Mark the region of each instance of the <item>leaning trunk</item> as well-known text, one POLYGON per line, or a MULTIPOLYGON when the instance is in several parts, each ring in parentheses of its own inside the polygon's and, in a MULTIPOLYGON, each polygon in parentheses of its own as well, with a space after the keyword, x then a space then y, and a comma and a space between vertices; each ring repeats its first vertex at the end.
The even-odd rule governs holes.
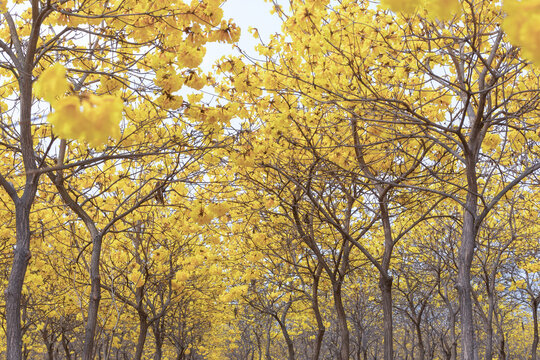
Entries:
POLYGON ((294 345, 286 327, 285 323, 279 320, 277 320, 287 345, 288 355, 288 360, 294 360, 295 358, 294 345))

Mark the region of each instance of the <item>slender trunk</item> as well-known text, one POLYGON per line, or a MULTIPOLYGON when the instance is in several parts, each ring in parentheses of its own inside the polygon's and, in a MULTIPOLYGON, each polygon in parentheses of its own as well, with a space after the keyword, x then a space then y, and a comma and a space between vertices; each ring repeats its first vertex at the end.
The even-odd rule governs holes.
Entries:
POLYGON ((26 271, 31 254, 29 248, 31 235, 29 218, 31 203, 25 204, 19 202, 16 206, 16 243, 14 251, 14 256, 8 283, 5 293, 6 299, 6 329, 7 351, 6 356, 7 360, 19 360, 23 358, 22 349, 21 308, 21 295, 26 271))
POLYGON ((152 329, 154 334, 155 342, 155 351, 153 359, 156 360, 161 360, 162 358, 163 336, 163 334, 161 326, 161 319, 159 319, 154 322, 152 329))
POLYGON ((292 339, 291 339, 285 324, 282 320, 277 320, 287 345, 288 353, 288 360, 294 360, 295 358, 294 345, 292 339))
POLYGON ((21 305, 22 289, 29 260, 31 256, 30 249, 30 242, 31 234, 29 218, 32 204, 34 200, 39 176, 31 173, 36 167, 33 145, 31 125, 32 91, 31 67, 25 74, 21 74, 19 79, 20 95, 20 142, 25 172, 27 172, 24 192, 21 198, 18 198, 16 191, 10 183, 2 182, 3 186, 15 203, 16 239, 13 261, 5 294, 6 340, 6 360, 21 360, 23 356, 22 348, 21 305))
POLYGON ((89 302, 87 323, 85 329, 84 347, 82 357, 83 360, 92 360, 93 354, 95 336, 95 332, 97 325, 98 310, 101 297, 100 268, 99 270, 101 250, 102 238, 101 234, 95 234, 93 237, 93 245, 91 257, 90 271, 91 285, 90 301, 89 302))
POLYGON ((334 283, 333 288, 333 292, 334 304, 336 309, 336 313, 338 322, 338 330, 341 338, 340 347, 340 360, 348 360, 350 351, 349 338, 349 330, 348 330, 346 314, 343 304, 341 290, 342 282, 341 278, 334 283))
POLYGON ((493 330, 491 322, 488 318, 488 322, 486 326, 486 345, 485 356, 485 360, 492 360, 493 356, 493 330))
POLYGON ((388 206, 388 200, 387 195, 381 195, 380 202, 381 219, 384 233, 384 251, 381 265, 382 271, 380 271, 379 280, 379 287, 381 291, 383 312, 384 345, 384 360, 394 360, 393 344, 392 293, 392 277, 387 274, 390 267, 391 260, 394 243, 392 232, 392 228, 388 206))
POLYGON ((48 357, 49 360, 54 360, 54 342, 51 342, 46 345, 47 349, 47 353, 48 357))
POLYGON ((65 333, 63 329, 62 336, 62 346, 63 346, 66 358, 66 360, 71 360, 71 356, 69 348, 69 341, 65 335, 65 333))
POLYGON ((265 352, 265 356, 266 360, 272 360, 270 349, 271 343, 271 335, 272 321, 270 321, 268 326, 267 333, 267 339, 265 352))
POLYGON ((450 334, 452 343, 451 344, 451 353, 450 360, 456 360, 457 358, 457 339, 455 330, 456 324, 456 315, 452 308, 450 308, 450 316, 449 314, 450 320, 450 334))
POLYGON ((531 350, 531 360, 536 360, 537 358, 537 350, 539 341, 538 320, 538 298, 536 298, 532 300, 532 304, 533 326, 533 340, 531 350))
POLYGON ((49 334, 48 328, 48 324, 46 324, 44 330, 41 332, 45 347, 46 347, 47 353, 47 359, 50 360, 54 360, 54 350, 55 338, 54 334, 49 334))
POLYGON ((178 349, 177 348, 176 360, 183 360, 184 358, 184 351, 186 351, 182 348, 178 349))
POLYGON ((385 274, 380 274, 379 281, 379 287, 381 291, 382 297, 383 318, 384 344, 384 360, 393 360, 393 330, 392 307, 392 284, 393 278, 385 274))
POLYGON ((323 321, 319 306, 318 297, 318 289, 320 277, 322 270, 322 266, 318 266, 316 274, 314 274, 314 278, 312 298, 312 307, 315 314, 318 330, 315 341, 315 345, 313 355, 313 360, 319 360, 325 329, 324 323, 323 321))
POLYGON ((478 356, 475 339, 472 300, 471 293, 472 289, 471 284, 471 269, 474 252, 476 235, 475 222, 477 211, 476 179, 474 174, 468 174, 469 193, 468 191, 463 217, 463 226, 461 244, 458 253, 458 280, 456 286, 459 294, 459 298, 461 319, 461 360, 478 360, 478 356))
POLYGON ((506 360, 505 343, 504 333, 501 333, 501 339, 499 345, 499 360, 506 360))
POLYGON ((422 335, 420 323, 420 318, 417 318, 415 322, 415 329, 417 334, 419 350, 419 360, 424 360, 425 358, 425 348, 422 335))
POLYGON ((147 316, 145 312, 144 311, 140 311, 138 312, 139 320, 139 331, 138 338, 134 360, 139 360, 142 358, 143 352, 148 330, 147 316))
MULTIPOLYGON (((489 279, 488 288, 487 286, 488 296, 488 312, 486 317, 484 318, 486 330, 486 347, 484 359, 487 360, 492 360, 493 356, 493 339, 494 335, 493 326, 493 318, 495 306, 495 298, 494 291, 491 291, 489 287, 489 283, 493 284, 495 279, 489 279)), ((479 311, 483 311, 480 308, 479 311)))
POLYGON ((262 354, 263 354, 261 341, 260 336, 255 330, 254 334, 256 339, 258 354, 259 355, 258 359, 261 360, 262 360, 262 354))

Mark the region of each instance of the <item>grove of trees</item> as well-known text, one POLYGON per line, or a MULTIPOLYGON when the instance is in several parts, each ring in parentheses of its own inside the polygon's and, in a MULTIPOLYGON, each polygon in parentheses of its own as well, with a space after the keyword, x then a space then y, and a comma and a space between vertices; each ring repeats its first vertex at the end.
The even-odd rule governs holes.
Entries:
POLYGON ((459 359, 537 359, 539 340, 538 308, 540 303, 540 91, 539 0, 440 0, 419 1, 317 0, 270 1, 282 29, 266 42, 255 29, 239 29, 234 19, 223 18, 223 0, 162 1, 126 0, 0 1, 0 133, 0 282, 4 296, 0 298, 0 356, 9 359, 174 359, 178 360, 459 359), (239 50, 225 55, 208 72, 201 69, 207 43, 226 43, 239 50), (241 30, 260 40, 255 50, 237 48, 241 30))

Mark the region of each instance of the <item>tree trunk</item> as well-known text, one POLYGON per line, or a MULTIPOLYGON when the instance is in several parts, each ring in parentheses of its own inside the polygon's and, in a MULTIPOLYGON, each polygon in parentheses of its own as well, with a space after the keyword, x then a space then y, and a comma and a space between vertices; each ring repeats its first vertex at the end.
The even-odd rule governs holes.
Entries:
MULTIPOLYGON (((489 286, 494 286, 495 278, 489 278, 486 282, 487 293, 488 297, 488 305, 487 316, 481 316, 485 323, 486 339, 486 346, 484 360, 493 360, 493 344, 494 342, 493 319, 495 308, 495 296, 494 289, 492 290, 489 286)), ((479 308, 479 311, 483 314, 480 303, 475 299, 479 308)))
POLYGON ((381 196, 379 200, 379 205, 381 213, 381 217, 384 233, 384 251, 381 266, 379 280, 379 287, 381 291, 383 312, 384 345, 384 360, 394 360, 393 343, 392 292, 392 277, 387 274, 390 267, 391 260, 394 243, 392 232, 392 226, 388 206, 388 200, 387 195, 382 195, 383 189, 378 189, 381 196))
POLYGON ((156 360, 161 360, 162 358, 163 336, 163 334, 161 326, 161 319, 157 319, 153 324, 152 329, 154 334, 155 342, 155 351, 153 359, 156 360))
POLYGON ((499 345, 499 360, 506 360, 505 344, 505 340, 504 333, 501 333, 501 339, 499 345))
POLYGON ((36 194, 39 176, 31 171, 36 170, 36 165, 33 144, 31 124, 32 94, 32 66, 31 62, 25 64, 25 73, 20 75, 19 83, 20 91, 20 141, 26 178, 23 196, 19 198, 14 187, 2 177, 2 185, 13 201, 15 205, 16 235, 16 242, 14 250, 14 256, 7 286, 5 292, 6 342, 6 360, 21 360, 23 356, 22 347, 21 308, 21 294, 28 263, 31 256, 30 247, 31 230, 29 218, 32 204, 36 194))
POLYGON ((270 321, 268 326, 267 333, 267 339, 265 352, 265 356, 266 360, 272 360, 270 348, 271 344, 271 330, 273 321, 270 321))
POLYGON ((320 310, 318 300, 318 289, 320 277, 322 270, 322 266, 319 265, 315 274, 314 273, 314 278, 312 298, 312 307, 315 314, 318 330, 315 341, 315 345, 313 355, 313 360, 319 360, 325 329, 324 324, 320 310))
POLYGON ((418 317, 415 322, 415 329, 417 334, 419 350, 419 360, 424 360, 425 358, 425 348, 422 335, 420 323, 421 319, 418 317))
POLYGON ((469 187, 463 217, 463 225, 461 245, 458 252, 458 280, 456 286, 459 294, 459 298, 461 319, 461 360, 478 360, 478 356, 475 339, 471 291, 472 291, 470 274, 474 252, 476 235, 475 220, 477 212, 477 191, 475 175, 468 170, 468 181, 469 187))
POLYGON ((143 353, 148 330, 147 315, 143 311, 139 311, 138 315, 139 317, 139 332, 135 355, 134 360, 141 360, 143 353))
POLYGON ((7 287, 5 292, 6 300, 6 335, 7 345, 6 360, 21 360, 23 356, 22 351, 21 307, 21 297, 24 280, 29 260, 31 256, 29 247, 31 234, 29 218, 30 212, 31 202, 23 202, 22 198, 16 205, 16 243, 14 251, 14 257, 7 287))
POLYGON ((385 274, 380 274, 379 281, 379 287, 381 291, 382 297, 383 317, 384 345, 384 360, 393 360, 393 334, 392 303, 392 284, 393 278, 385 274))
POLYGON ((486 325, 486 345, 485 356, 485 360, 492 360, 493 356, 493 332, 491 316, 488 316, 488 321, 486 325))
POLYGON ((341 290, 342 283, 342 279, 339 279, 333 283, 333 292, 334 304, 336 309, 336 313, 338 322, 338 328, 339 334, 341 338, 340 347, 339 354, 340 352, 340 360, 348 360, 350 351, 349 338, 349 330, 348 330, 346 314, 343 304, 341 290))
POLYGON ((278 319, 278 323, 280 327, 286 343, 287 344, 288 356, 288 360, 295 360, 295 358, 294 345, 286 327, 285 323, 279 320, 278 319))
POLYGON ((46 347, 47 349, 48 360, 54 360, 54 341, 47 343, 46 347))
POLYGON ((66 330, 62 329, 62 346, 63 346, 66 358, 66 360, 71 360, 71 356, 69 348, 69 341, 65 335, 65 331, 66 330))
POLYGON ((85 329, 84 347, 82 357, 83 360, 92 360, 93 356, 93 352, 99 305, 101 297, 100 270, 99 268, 100 264, 100 260, 102 239, 102 235, 98 233, 99 234, 93 234, 93 243, 90 268, 91 286, 90 300, 89 302, 87 323, 85 329))
POLYGON ((455 330, 456 322, 456 314, 453 310, 453 308, 450 308, 450 316, 449 314, 450 320, 450 326, 451 324, 450 330, 451 342, 452 340, 451 347, 451 353, 450 360, 456 360, 457 358, 457 339, 455 330))
POLYGON ((539 341, 538 320, 538 304, 539 300, 538 298, 534 298, 531 303, 532 307, 533 323, 533 330, 534 332, 532 345, 531 350, 531 360, 536 360, 537 358, 537 350, 539 341))

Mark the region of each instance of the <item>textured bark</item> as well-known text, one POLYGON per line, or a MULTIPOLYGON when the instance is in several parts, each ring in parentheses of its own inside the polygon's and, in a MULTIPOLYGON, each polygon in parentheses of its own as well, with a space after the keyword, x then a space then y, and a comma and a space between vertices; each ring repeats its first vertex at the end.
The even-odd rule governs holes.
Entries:
POLYGON ((420 319, 417 319, 417 321, 415 321, 415 328, 417 335, 418 341, 419 355, 418 359, 420 360, 424 360, 425 358, 425 354, 426 354, 422 333, 420 319))
POLYGON ((491 307, 492 305, 491 303, 492 299, 490 299, 490 306, 486 327, 486 344, 485 357, 484 355, 485 360, 492 360, 493 356, 493 338, 492 315, 493 311, 491 307))
POLYGON ((5 292, 6 298, 6 322, 7 360, 18 360, 22 359, 22 341, 21 318, 21 296, 24 279, 30 257, 30 252, 29 247, 31 234, 29 220, 30 207, 19 203, 16 207, 16 247, 14 251, 14 257, 10 274, 7 288, 5 292))
POLYGON ((499 360, 506 360, 507 358, 505 348, 505 341, 504 334, 501 334, 501 339, 499 343, 499 360))
POLYGON ((148 331, 147 315, 143 312, 142 311, 138 313, 139 319, 139 331, 137 343, 136 348, 136 352, 134 358, 134 360, 140 360, 142 357, 145 343, 148 331))
POLYGON ((272 360, 271 354, 270 352, 271 340, 271 336, 272 322, 269 322, 268 328, 267 329, 267 333, 266 335, 267 339, 265 351, 265 356, 266 360, 272 360))
POLYGON ((281 317, 279 317, 275 314, 271 314, 275 318, 279 325, 286 343, 288 352, 288 360, 294 360, 295 358, 294 344, 290 336, 285 322, 287 313, 289 309, 292 304, 292 300, 288 300, 290 301, 286 304, 281 317))
POLYGON ((453 310, 454 309, 449 309, 453 311, 449 314, 450 322, 450 334, 452 342, 451 346, 450 359, 451 360, 456 360, 457 358, 457 338, 455 330, 456 322, 456 315, 453 310))
POLYGON ((313 285, 312 302, 312 306, 316 319, 318 330, 315 341, 313 356, 312 360, 318 360, 320 356, 320 353, 325 332, 325 328, 319 306, 318 297, 318 289, 320 277, 322 270, 322 266, 319 265, 313 277, 313 285))
POLYGON ((31 256, 30 245, 31 232, 29 218, 32 204, 36 194, 39 176, 32 171, 36 169, 36 165, 31 132, 31 111, 32 103, 31 66, 27 64, 28 72, 20 75, 19 83, 20 91, 20 142, 23 159, 24 167, 27 174, 24 192, 20 198, 13 186, 2 177, 0 180, 2 185, 15 204, 16 234, 16 241, 12 265, 7 287, 5 291, 6 307, 6 360, 18 360, 22 359, 21 298, 22 289, 29 260, 31 256))
POLYGON ((62 329, 62 344, 65 354, 65 356, 67 360, 71 360, 71 356, 69 346, 69 341, 65 335, 65 331, 66 330, 62 329))
POLYGON ((476 233, 475 228, 475 221, 477 210, 477 205, 476 186, 469 190, 463 217, 463 226, 461 244, 458 254, 458 280, 456 285, 459 295, 461 322, 461 360, 478 360, 478 356, 475 339, 473 316, 471 277, 470 276, 472 262, 474 253, 476 233))
POLYGON ((163 337, 164 335, 163 333, 162 322, 159 318, 157 320, 153 322, 152 328, 154 335, 155 347, 155 351, 153 359, 156 360, 161 360, 162 358, 163 337))
POLYGON ((384 345, 384 360, 393 360, 393 330, 392 307, 392 278, 389 276, 380 273, 379 282, 379 287, 381 291, 382 297, 383 317, 384 345))
MULTIPOLYGON (((394 360, 393 345, 393 322, 392 313, 393 309, 392 302, 392 277, 387 274, 390 267, 392 253, 394 245, 394 241, 392 233, 392 228, 388 207, 387 199, 386 195, 381 194, 380 203, 381 219, 384 232, 384 250, 379 279, 379 287, 381 291, 382 298, 383 316, 384 340, 384 360, 394 360)), ((379 189, 380 194, 384 192, 379 189)))
POLYGON ((97 321, 100 299, 101 301, 101 289, 100 268, 99 270, 101 252, 102 236, 99 232, 98 234, 93 234, 93 242, 90 267, 91 288, 90 299, 88 309, 88 316, 85 328, 84 344, 82 358, 84 360, 92 360, 95 340, 95 333, 97 325, 97 321))
POLYGON ((536 360, 537 358, 537 352, 539 341, 538 320, 538 308, 539 298, 534 298, 531 303, 532 307, 533 323, 533 332, 534 330, 533 340, 531 348, 531 360, 536 360))
POLYGON ((148 318, 148 314, 144 311, 143 302, 144 291, 144 287, 138 287, 135 293, 136 301, 136 308, 139 320, 139 331, 135 355, 134 360, 141 360, 143 353, 149 326, 148 318))
POLYGON ((343 303, 341 289, 342 284, 340 279, 333 284, 333 291, 334 305, 336 310, 336 314, 338 323, 338 329, 340 337, 340 348, 339 352, 340 356, 340 360, 348 360, 350 352, 350 336, 347 324, 346 312, 343 303))

